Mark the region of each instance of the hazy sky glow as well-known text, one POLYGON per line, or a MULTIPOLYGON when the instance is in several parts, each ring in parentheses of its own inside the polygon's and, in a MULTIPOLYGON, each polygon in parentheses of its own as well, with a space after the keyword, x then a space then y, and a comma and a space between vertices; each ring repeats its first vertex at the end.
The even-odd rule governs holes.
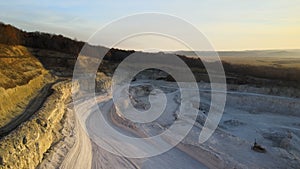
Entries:
MULTIPOLYGON (((195 0, 174 0, 170 1, 166 0, 152 0, 147 2, 140 0, 94 0, 89 2, 82 0, 67 0, 63 1, 49 0, 38 1, 28 0, 10 1, 0 1, 0 20, 28 31, 42 31, 65 35, 73 38, 74 37, 81 40, 87 40, 95 31, 111 21, 124 16, 141 12, 161 12, 177 16, 186 20, 194 25, 203 33, 204 33, 217 50, 234 50, 257 49, 291 49, 300 48, 300 0, 195 0)), ((127 46, 119 46, 133 49, 140 49, 139 43, 128 43, 127 46)), ((175 46, 169 45, 165 50, 180 50, 175 46)), ((159 41, 154 44, 159 44, 159 41)))

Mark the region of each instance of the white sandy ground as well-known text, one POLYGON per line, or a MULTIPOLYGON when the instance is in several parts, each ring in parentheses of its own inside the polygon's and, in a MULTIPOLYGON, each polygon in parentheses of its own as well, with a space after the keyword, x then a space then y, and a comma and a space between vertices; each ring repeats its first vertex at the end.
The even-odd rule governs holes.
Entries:
MULTIPOLYGON (((120 157, 106 151, 95 144, 93 144, 94 148, 95 148, 97 153, 94 153, 93 160, 93 168, 111 168, 109 167, 116 168, 147 168, 145 169, 152 168, 158 169, 171 168, 179 168, 177 169, 184 168, 190 169, 197 168, 206 168, 200 163, 185 153, 176 148, 176 147, 165 153, 158 156, 153 157, 145 159, 129 159, 124 157, 120 157), (107 161, 103 160, 103 157, 106 157, 107 161)), ((107 102, 99 105, 102 106, 102 112, 108 123, 112 125, 116 126, 110 118, 109 111, 113 105, 111 100, 107 102)), ((98 122, 96 116, 97 112, 93 112, 87 120, 88 127, 97 127, 98 122)), ((128 131, 124 128, 119 127, 115 127, 118 131, 122 133, 132 137, 136 137, 136 135, 128 131)), ((148 146, 153 146, 152 144, 148 143, 148 146)), ((101 131, 104 132, 106 131, 101 131)))
MULTIPOLYGON (((75 145, 68 154, 65 159, 61 168, 83 168, 81 164, 88 161, 92 162, 92 168, 157 168, 168 168, 169 166, 173 166, 173 168, 206 168, 200 163, 185 153, 175 148, 164 154, 152 158, 144 159, 130 159, 123 157, 118 156, 111 153, 103 149, 94 143, 92 141, 92 149, 90 149, 90 140, 85 140, 84 136, 83 138, 76 141, 75 145), (90 152, 85 151, 85 153, 80 151, 84 150, 91 150, 90 152), (89 156, 89 152, 93 153, 92 157, 89 156), (87 153, 86 157, 83 155, 87 153), (185 160, 185 163, 181 162, 185 160), (188 166, 185 164, 189 164, 188 166), (82 154, 82 156, 79 155, 82 154)), ((121 132, 131 136, 136 137, 135 134, 121 127, 115 127, 118 126, 111 121, 109 114, 112 105, 112 101, 108 99, 111 99, 106 95, 97 96, 97 100, 102 108, 102 112, 107 121, 121 132)), ((90 111, 91 114, 87 117, 80 117, 83 118, 87 118, 87 126, 93 127, 98 125, 93 123, 99 122, 92 117, 97 113, 94 105, 90 105, 90 100, 86 100, 81 102, 79 107, 85 112, 90 111)), ((75 134, 81 137, 86 135, 83 130, 76 130, 75 134)), ((77 122, 75 128, 79 128, 81 127, 77 122)), ((84 168, 91 168, 87 164, 84 168)))
POLYGON ((63 127, 61 131, 63 138, 58 142, 53 145, 50 150, 48 150, 47 154, 37 168, 41 169, 45 169, 66 168, 66 169, 73 168, 91 168, 91 160, 81 160, 84 159, 91 159, 92 157, 91 143, 89 138, 83 130, 74 112, 72 104, 69 104, 67 107, 63 123, 63 127))
MULTIPOLYGON (((130 159, 112 154, 103 149, 93 142, 88 139, 78 123, 76 123, 75 132, 80 139, 77 139, 75 145, 66 157, 61 168, 82 168, 83 164, 87 168, 179 168, 299 168, 300 164, 300 104, 300 100, 290 98, 240 92, 229 92, 227 98, 227 102, 224 114, 218 128, 211 138, 203 144, 198 143, 199 133, 206 116, 204 112, 208 112, 210 100, 208 91, 205 88, 201 93, 201 105, 197 121, 189 134, 179 145, 167 152, 158 156, 144 159, 130 159), (266 148, 267 153, 258 153, 250 150, 255 138, 259 144, 266 148)), ((139 92, 136 96, 136 105, 147 107, 146 96, 141 96, 144 94, 139 85, 147 83, 148 86, 164 86, 168 99, 174 100, 167 107, 166 112, 156 121, 144 125, 136 124, 138 131, 134 132, 126 127, 116 123, 120 121, 112 119, 109 113, 115 113, 111 111, 112 105, 111 96, 106 94, 97 96, 98 105, 101 109, 104 116, 108 123, 120 132, 133 137, 137 137, 138 133, 144 133, 147 135, 155 135, 161 132, 175 121, 174 114, 178 106, 175 105, 178 94, 172 83, 167 83, 160 81, 146 82, 136 84, 137 89, 130 94, 134 95, 139 92)), ((89 99, 80 101, 80 107, 85 116, 87 127, 97 127, 97 121, 93 117, 95 114, 95 105, 91 105, 89 99)))

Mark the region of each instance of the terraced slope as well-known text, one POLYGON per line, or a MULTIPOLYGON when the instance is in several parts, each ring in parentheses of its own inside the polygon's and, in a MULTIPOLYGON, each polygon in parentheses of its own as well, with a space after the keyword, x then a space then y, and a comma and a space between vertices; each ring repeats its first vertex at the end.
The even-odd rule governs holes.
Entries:
POLYGON ((26 47, 22 46, 14 45, 10 45, 0 44, 0 109, 0 128, 7 124, 21 114, 24 109, 29 102, 33 98, 37 95, 44 85, 48 83, 53 79, 46 69, 44 69, 41 63, 30 53, 26 47))

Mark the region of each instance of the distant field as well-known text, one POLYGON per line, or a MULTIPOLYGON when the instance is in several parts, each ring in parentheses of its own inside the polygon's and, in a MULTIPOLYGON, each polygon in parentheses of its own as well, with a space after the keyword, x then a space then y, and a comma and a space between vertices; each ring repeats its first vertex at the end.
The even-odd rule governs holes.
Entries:
MULTIPOLYGON (((247 65, 262 66, 268 66, 282 68, 300 68, 300 50, 263 50, 261 51, 224 51, 218 52, 219 55, 221 59, 222 60, 229 63, 243 65, 243 64, 247 65)), ((194 57, 196 56, 194 52, 184 51, 180 51, 175 53, 183 55, 190 57, 194 57)), ((211 52, 199 52, 201 56, 208 57, 211 55, 211 52)))
POLYGON ((221 60, 225 61, 229 63, 236 64, 243 64, 261 66, 268 66, 284 68, 300 68, 300 56, 298 57, 288 57, 288 58, 280 56, 268 57, 260 56, 262 57, 246 57, 228 56, 221 56, 221 60))

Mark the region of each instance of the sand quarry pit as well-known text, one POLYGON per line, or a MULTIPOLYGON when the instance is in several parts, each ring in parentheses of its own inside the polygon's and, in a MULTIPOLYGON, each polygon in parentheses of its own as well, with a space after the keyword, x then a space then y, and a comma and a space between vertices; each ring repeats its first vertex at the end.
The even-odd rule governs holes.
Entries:
MULTIPOLYGON (((300 137, 300 119, 298 111, 300 108, 300 100, 281 96, 273 96, 265 94, 235 91, 228 91, 224 113, 216 131, 205 143, 199 144, 198 139, 207 115, 210 105, 210 93, 205 83, 199 83, 201 99, 200 107, 196 107, 199 111, 196 120, 187 136, 175 147, 167 152, 155 157, 135 159, 117 156, 103 149, 92 140, 92 166, 97 167, 109 165, 113 167, 140 168, 163 168, 167 166, 174 168, 182 168, 188 163, 190 168, 293 168, 297 168, 300 164, 300 149, 299 145, 300 137), (264 148, 267 152, 259 153, 251 149, 255 141, 264 148)), ((143 124, 130 122, 124 118, 120 117, 118 111, 113 105, 111 93, 101 94, 97 95, 98 105, 108 123, 122 133, 131 137, 153 136, 161 133, 167 129, 176 121, 182 120, 176 117, 178 112, 180 93, 177 87, 176 83, 170 82, 151 80, 146 81, 137 81, 132 84, 129 93, 131 100, 126 100, 133 104, 138 110, 147 110, 150 106, 149 99, 149 94, 155 95, 159 93, 151 92, 153 89, 158 88, 165 93, 169 102, 164 112, 159 118, 152 122, 143 124)), ((87 117, 85 117, 85 125, 97 131, 97 121, 95 121, 95 105, 90 105, 88 100, 81 102, 81 107, 85 112, 89 112, 87 117)), ((191 123, 193 119, 182 121, 182 123, 191 123)), ((192 96, 190 102, 193 103, 192 96)))

